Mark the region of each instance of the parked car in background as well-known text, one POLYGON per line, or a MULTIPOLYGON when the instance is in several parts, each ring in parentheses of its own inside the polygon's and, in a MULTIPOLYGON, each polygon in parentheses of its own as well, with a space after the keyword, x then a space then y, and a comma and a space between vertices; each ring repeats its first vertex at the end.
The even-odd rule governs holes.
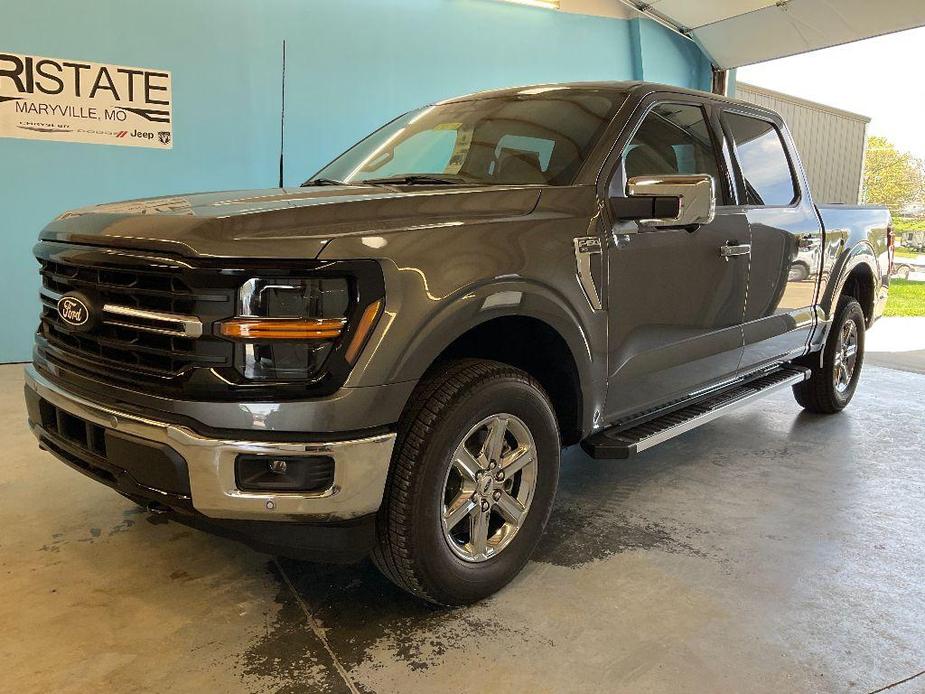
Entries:
MULTIPOLYGON (((915 252, 925 253, 925 229, 920 230, 904 231, 898 235, 898 242, 902 247, 915 252)), ((921 225, 925 226, 925 220, 923 220, 921 225)))
POLYGON ((800 239, 797 256, 790 266, 789 280, 798 282, 807 280, 822 268, 821 256, 822 252, 822 238, 809 237, 804 239, 800 239))
POLYGON ((895 277, 901 279, 908 279, 915 273, 925 273, 925 257, 921 256, 914 258, 900 256, 895 258, 892 268, 891 277, 895 277))
POLYGON ((401 116, 358 143, 298 188, 194 194, 89 207, 64 214, 45 228, 35 249, 42 277, 41 318, 25 388, 30 423, 41 445, 65 463, 153 511, 178 521, 234 537, 268 551, 321 560, 353 560, 369 555, 394 583, 431 602, 453 606, 481 599, 510 582, 528 560, 553 509, 561 447, 580 443, 593 458, 629 457, 785 387, 807 411, 832 414, 849 405, 861 376, 865 332, 885 309, 892 256, 890 214, 882 207, 814 204, 797 151, 782 119, 770 110, 710 94, 648 83, 586 83, 514 88, 451 99, 401 116), (807 264, 806 277, 791 278, 796 262, 807 264))

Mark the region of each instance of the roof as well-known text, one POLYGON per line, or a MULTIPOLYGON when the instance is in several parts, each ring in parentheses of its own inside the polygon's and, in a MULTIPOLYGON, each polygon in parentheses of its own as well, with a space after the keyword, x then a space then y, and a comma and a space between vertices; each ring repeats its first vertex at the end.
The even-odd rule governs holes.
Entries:
POLYGON ((704 97, 733 104, 743 105, 753 109, 760 107, 748 102, 699 90, 690 89, 673 85, 644 81, 591 81, 581 82, 543 83, 538 84, 515 86, 482 91, 449 98, 437 103, 441 104, 485 98, 506 97, 520 95, 539 95, 547 91, 568 89, 581 90, 598 90, 622 93, 640 90, 651 91, 662 91, 704 97))

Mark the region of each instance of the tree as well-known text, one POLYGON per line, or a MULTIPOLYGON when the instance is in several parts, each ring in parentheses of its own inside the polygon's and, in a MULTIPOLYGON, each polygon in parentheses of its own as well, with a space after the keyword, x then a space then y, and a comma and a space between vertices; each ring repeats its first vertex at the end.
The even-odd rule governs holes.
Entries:
POLYGON ((910 203, 925 200, 925 164, 907 152, 901 152, 886 138, 879 136, 869 136, 867 142, 864 166, 864 198, 867 203, 884 205, 896 212, 910 203))

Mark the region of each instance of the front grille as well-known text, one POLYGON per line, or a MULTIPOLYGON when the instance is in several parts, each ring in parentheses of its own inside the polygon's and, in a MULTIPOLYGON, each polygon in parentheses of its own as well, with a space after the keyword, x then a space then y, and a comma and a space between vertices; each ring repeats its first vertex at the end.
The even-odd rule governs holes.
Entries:
POLYGON ((99 250, 92 251, 56 248, 51 244, 43 244, 43 252, 39 254, 42 282, 42 304, 40 334, 45 340, 46 357, 52 362, 95 375, 133 384, 149 382, 161 385, 180 384, 194 369, 202 367, 223 368, 233 364, 233 344, 210 335, 211 322, 234 315, 234 282, 214 271, 197 271, 182 262, 168 259, 99 250), (87 332, 75 332, 61 320, 57 310, 57 299, 74 290, 92 298, 95 311, 103 311, 104 320, 87 332), (196 331, 182 327, 185 318, 197 326, 196 331))
POLYGON ((74 416, 43 399, 39 401, 40 423, 46 432, 72 444, 85 453, 102 458, 106 457, 105 431, 102 427, 74 416))
POLYGON ((37 391, 26 389, 26 402, 31 424, 36 427, 42 446, 68 464, 100 482, 116 488, 125 493, 145 496, 151 489, 157 492, 159 501, 188 499, 190 495, 189 477, 186 462, 177 452, 163 444, 147 441, 107 429, 97 424, 70 413, 38 395, 37 391))

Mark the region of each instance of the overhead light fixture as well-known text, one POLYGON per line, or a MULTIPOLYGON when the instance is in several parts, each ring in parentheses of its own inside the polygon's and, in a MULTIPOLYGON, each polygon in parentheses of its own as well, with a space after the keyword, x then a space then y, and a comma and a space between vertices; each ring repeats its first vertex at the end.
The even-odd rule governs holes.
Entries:
POLYGON ((558 10, 560 6, 560 0, 502 0, 502 1, 511 3, 524 5, 554 10, 558 10))

